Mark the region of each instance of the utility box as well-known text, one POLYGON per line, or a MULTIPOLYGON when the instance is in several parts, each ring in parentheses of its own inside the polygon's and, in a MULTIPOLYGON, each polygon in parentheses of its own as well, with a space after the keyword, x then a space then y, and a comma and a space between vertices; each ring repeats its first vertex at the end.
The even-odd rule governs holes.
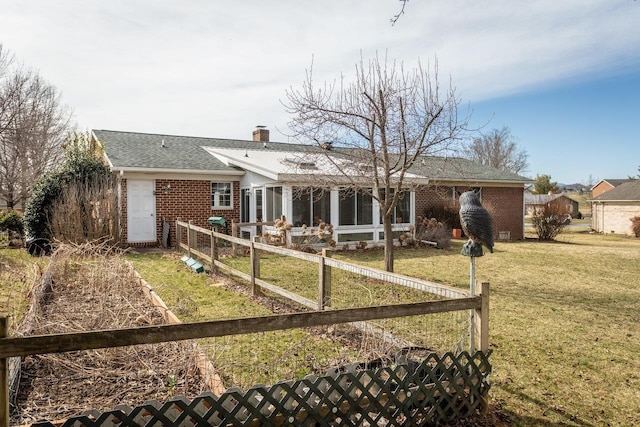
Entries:
POLYGON ((226 228, 227 224, 227 222, 225 218, 220 216, 213 216, 208 218, 208 222, 213 226, 217 228, 220 227, 226 228))

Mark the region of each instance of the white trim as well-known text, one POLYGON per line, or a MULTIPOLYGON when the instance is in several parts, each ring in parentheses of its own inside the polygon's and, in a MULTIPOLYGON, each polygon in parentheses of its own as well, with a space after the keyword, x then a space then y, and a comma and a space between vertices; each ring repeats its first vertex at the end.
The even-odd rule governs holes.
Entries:
POLYGON ((234 188, 233 181, 217 180, 211 180, 210 183, 209 190, 211 205, 211 210, 232 210, 234 207, 234 188), (213 184, 228 184, 230 188, 230 205, 217 205, 214 203, 213 184))
POLYGON ((182 169, 151 168, 131 167, 121 167, 115 168, 111 167, 111 171, 117 171, 127 173, 139 173, 143 174, 154 173, 161 173, 185 175, 205 175, 212 176, 210 175, 221 176, 245 176, 245 171, 240 171, 226 170, 222 171, 214 170, 204 170, 182 169))

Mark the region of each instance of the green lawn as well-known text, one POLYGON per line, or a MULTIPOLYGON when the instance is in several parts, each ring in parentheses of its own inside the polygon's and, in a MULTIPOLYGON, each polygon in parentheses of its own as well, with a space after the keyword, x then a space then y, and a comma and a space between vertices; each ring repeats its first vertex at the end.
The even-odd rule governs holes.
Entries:
MULTIPOLYGON (((222 376, 226 385, 247 389, 258 383, 271 384, 292 377, 301 378, 314 372, 313 368, 320 369, 335 365, 335 360, 354 354, 337 342, 300 330, 290 330, 199 340, 200 344, 207 352, 209 358, 222 376)), ((274 314, 271 310, 241 294, 228 289, 212 280, 205 274, 196 274, 182 262, 176 254, 156 255, 130 255, 129 259, 133 262, 137 270, 150 284, 167 305, 184 322, 190 322, 245 317, 253 317, 274 314)))
POLYGON ((31 303, 30 298, 30 291, 36 281, 39 280, 40 275, 45 268, 49 258, 32 258, 25 249, 11 249, 0 249, 0 314, 9 315, 9 324, 12 329, 21 321, 25 312, 31 303))

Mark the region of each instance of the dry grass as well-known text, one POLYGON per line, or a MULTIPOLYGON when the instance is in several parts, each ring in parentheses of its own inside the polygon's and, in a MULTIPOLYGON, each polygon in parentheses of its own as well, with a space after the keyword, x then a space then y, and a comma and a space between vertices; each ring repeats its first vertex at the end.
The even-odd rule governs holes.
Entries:
MULTIPOLYGON (((197 353, 192 343, 181 342, 32 356, 24 358, 16 408, 11 419, 16 424, 30 423, 40 419, 54 420, 80 414, 89 409, 109 410, 120 404, 135 406, 151 399, 163 401, 176 394, 194 396, 202 392, 205 386, 197 367, 197 353)), ((163 318, 148 302, 121 253, 105 245, 61 245, 51 259, 51 270, 53 274, 53 284, 43 303, 35 310, 36 316, 31 324, 25 326, 27 335, 85 331, 89 330, 112 329, 163 323, 163 318)))
MULTIPOLYGON (((637 407, 640 400, 640 336, 637 330, 640 323, 640 312, 637 307, 640 300, 640 240, 618 236, 563 232, 554 243, 531 242, 497 243, 496 252, 478 259, 476 265, 478 279, 491 281, 491 339, 493 374, 492 398, 513 426, 561 426, 640 425, 637 407)), ((179 294, 195 302, 191 306, 192 320, 257 315, 270 310, 192 272, 175 260, 140 256, 135 259, 137 267, 160 293, 172 283, 181 285, 179 294)), ((468 289, 469 259, 460 255, 462 242, 456 241, 450 250, 404 249, 396 253, 396 272, 437 281, 468 289)), ((384 263, 382 251, 336 253, 335 257, 380 268, 384 263)), ((264 360, 266 354, 253 353, 256 361, 264 360)))
MULTIPOLYGON (((493 372, 492 396, 500 404, 515 426, 599 426, 603 425, 622 426, 640 425, 638 406, 640 397, 640 334, 638 330, 640 323, 640 240, 626 237, 565 232, 559 236, 556 243, 527 242, 497 243, 495 254, 488 254, 476 261, 477 279, 491 281, 491 340, 493 372)), ((468 288, 469 258, 459 255, 461 242, 455 242, 453 248, 447 251, 423 250, 407 250, 396 253, 396 272, 438 281, 463 288, 468 288)), ((372 252, 335 255, 380 268, 383 264, 383 255, 372 252)))

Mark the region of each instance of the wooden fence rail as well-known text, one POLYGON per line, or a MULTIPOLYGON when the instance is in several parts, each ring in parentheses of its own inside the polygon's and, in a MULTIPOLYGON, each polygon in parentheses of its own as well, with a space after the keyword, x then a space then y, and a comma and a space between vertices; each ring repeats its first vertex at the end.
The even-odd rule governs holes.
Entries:
MULTIPOLYGON (((193 248, 189 238, 186 244, 178 238, 175 246, 178 250, 183 249, 210 263, 213 270, 221 269, 250 283, 252 293, 256 294, 262 289, 281 296, 309 308, 320 311, 327 309, 331 304, 331 269, 335 268, 394 284, 431 293, 445 298, 462 299, 469 297, 469 292, 448 286, 395 273, 387 272, 331 258, 330 251, 323 249, 322 255, 312 254, 279 246, 275 246, 258 242, 258 236, 253 241, 231 236, 201 227, 195 226, 188 222, 176 221, 176 229, 179 237, 183 228, 187 230, 187 237, 194 231, 207 236, 210 243, 210 249, 208 254, 193 248), (318 300, 314 301, 260 279, 260 260, 259 251, 287 256, 318 264, 318 300), (236 245, 249 247, 250 260, 250 273, 248 274, 227 265, 218 260, 218 239, 224 240, 236 245)), ((470 352, 476 351, 475 343, 479 343, 479 350, 488 352, 489 320, 489 283, 482 283, 481 295, 486 296, 485 309, 471 310, 470 336, 472 336, 470 352)))

